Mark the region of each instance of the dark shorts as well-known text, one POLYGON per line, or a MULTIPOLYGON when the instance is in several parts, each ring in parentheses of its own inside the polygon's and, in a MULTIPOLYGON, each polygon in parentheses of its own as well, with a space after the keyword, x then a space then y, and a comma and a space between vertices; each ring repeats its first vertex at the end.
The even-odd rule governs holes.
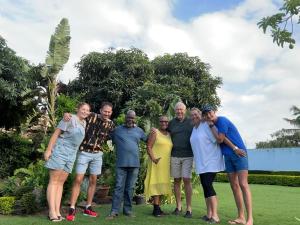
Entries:
POLYGON ((246 157, 239 156, 235 154, 231 154, 233 155, 224 155, 225 165, 225 169, 227 173, 232 173, 237 172, 243 170, 248 170, 248 159, 247 155, 246 157))

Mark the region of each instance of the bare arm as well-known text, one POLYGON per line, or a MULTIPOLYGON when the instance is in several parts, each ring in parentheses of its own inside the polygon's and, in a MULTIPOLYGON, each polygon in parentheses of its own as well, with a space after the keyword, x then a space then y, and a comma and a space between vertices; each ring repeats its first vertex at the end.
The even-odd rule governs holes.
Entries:
POLYGON ((47 148, 45 152, 44 153, 44 157, 45 161, 48 161, 52 153, 53 148, 58 138, 62 131, 58 128, 54 131, 54 132, 51 137, 47 148))
POLYGON ((214 136, 219 144, 222 143, 223 143, 230 147, 234 152, 236 154, 239 156, 245 157, 247 155, 246 152, 240 149, 231 142, 223 133, 219 133, 213 123, 213 122, 210 121, 209 124, 209 126, 214 136))
POLYGON ((244 157, 248 154, 246 152, 240 149, 236 146, 226 137, 224 139, 224 143, 230 147, 234 152, 236 155, 244 157))
POLYGON ((152 148, 156 139, 156 133, 152 133, 152 131, 149 135, 147 143, 147 152, 152 162, 154 162, 156 164, 159 162, 160 158, 156 159, 154 156, 152 148))
POLYGON ((224 142, 225 136, 225 134, 221 133, 218 132, 215 126, 212 125, 215 125, 211 122, 209 122, 209 126, 214 136, 219 144, 224 142))

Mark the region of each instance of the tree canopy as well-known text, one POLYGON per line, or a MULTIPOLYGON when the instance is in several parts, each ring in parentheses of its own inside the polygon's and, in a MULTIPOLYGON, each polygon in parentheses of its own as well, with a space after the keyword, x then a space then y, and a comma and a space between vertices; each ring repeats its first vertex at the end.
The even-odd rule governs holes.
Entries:
POLYGON ((184 53, 178 53, 173 55, 167 54, 157 57, 152 60, 142 51, 136 48, 132 48, 128 50, 123 49, 117 50, 111 49, 103 53, 93 52, 83 56, 77 66, 79 73, 79 77, 68 85, 68 94, 82 93, 83 99, 91 104, 94 110, 98 110, 102 101, 109 101, 113 103, 115 115, 119 114, 121 110, 130 108, 136 110, 139 116, 151 117, 166 113, 170 104, 174 98, 179 98, 186 103, 188 107, 195 106, 200 107, 205 104, 209 103, 215 106, 220 106, 220 100, 215 90, 223 83, 219 77, 214 77, 209 73, 210 67, 208 64, 204 63, 197 57, 191 57, 184 53))
POLYGON ((271 30, 271 35, 273 38, 273 42, 276 42, 278 46, 284 47, 284 44, 288 44, 290 49, 294 48, 295 40, 293 37, 294 27, 294 23, 299 24, 300 22, 300 18, 299 14, 300 8, 300 1, 298 0, 284 0, 284 4, 283 5, 279 10, 279 12, 271 16, 269 16, 262 18, 260 22, 258 24, 259 28, 263 29, 263 32, 266 33, 267 29, 270 28, 271 30))
POLYGON ((37 87, 44 82, 40 74, 41 70, 41 66, 33 66, 25 59, 16 55, 16 54, 12 49, 7 46, 5 39, 0 36, 0 112, 1 116, 0 123, 0 127, 4 127, 7 129, 20 126, 21 123, 25 121, 27 116, 27 115, 31 114, 37 103, 37 99, 34 98, 38 93, 37 87))

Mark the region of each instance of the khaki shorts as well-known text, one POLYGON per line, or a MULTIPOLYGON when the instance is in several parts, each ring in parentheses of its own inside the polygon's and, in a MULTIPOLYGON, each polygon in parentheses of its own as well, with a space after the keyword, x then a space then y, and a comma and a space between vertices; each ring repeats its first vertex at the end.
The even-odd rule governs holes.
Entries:
POLYGON ((193 158, 194 157, 171 157, 171 176, 174 178, 191 178, 192 176, 193 158))

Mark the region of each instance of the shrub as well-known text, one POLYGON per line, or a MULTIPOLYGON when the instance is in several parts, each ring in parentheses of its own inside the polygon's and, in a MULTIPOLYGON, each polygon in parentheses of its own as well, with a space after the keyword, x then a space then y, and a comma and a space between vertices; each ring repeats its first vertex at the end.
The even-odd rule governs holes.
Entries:
POLYGON ((30 214, 36 212, 38 208, 37 209, 36 198, 34 194, 35 193, 29 192, 24 194, 23 195, 20 200, 20 204, 23 210, 26 214, 30 214))
POLYGON ((5 177, 13 175, 14 170, 21 167, 27 167, 32 161, 32 157, 34 153, 33 145, 31 141, 27 139, 23 138, 19 135, 18 134, 14 134, 0 133, 0 149, 1 155, 0 174, 0 178, 5 178, 5 177))
POLYGON ((6 215, 10 214, 12 213, 15 201, 15 198, 13 197, 0 197, 0 213, 6 215))
MULTIPOLYGON (((300 176, 282 175, 278 175, 260 174, 249 174, 248 178, 248 182, 251 184, 259 184, 272 185, 289 186, 296 187, 300 187, 300 176)), ((228 182, 228 179, 226 174, 224 173, 219 173, 218 175, 217 173, 216 181, 219 182, 228 182)))

